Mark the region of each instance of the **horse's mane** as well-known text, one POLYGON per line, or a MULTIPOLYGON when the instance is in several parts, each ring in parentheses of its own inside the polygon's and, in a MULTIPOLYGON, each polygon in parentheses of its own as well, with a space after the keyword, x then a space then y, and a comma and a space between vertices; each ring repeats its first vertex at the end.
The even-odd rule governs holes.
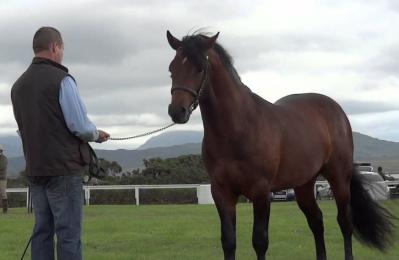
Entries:
MULTIPOLYGON (((185 36, 182 40, 182 46, 183 52, 187 57, 200 71, 206 69, 207 59, 203 50, 205 49, 204 44, 204 39, 209 38, 208 33, 200 32, 202 33, 193 33, 195 34, 185 36)), ((235 81, 241 85, 242 83, 240 77, 237 72, 233 65, 233 59, 229 53, 218 43, 216 42, 213 47, 214 50, 219 56, 223 65, 235 81)))

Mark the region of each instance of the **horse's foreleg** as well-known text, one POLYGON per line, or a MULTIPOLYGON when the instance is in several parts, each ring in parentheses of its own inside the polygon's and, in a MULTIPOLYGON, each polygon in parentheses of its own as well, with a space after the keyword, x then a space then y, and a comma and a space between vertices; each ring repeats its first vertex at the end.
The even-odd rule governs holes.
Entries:
POLYGON ((225 260, 231 260, 235 259, 236 241, 236 205, 238 196, 229 191, 225 191, 216 185, 212 185, 211 187, 213 199, 214 199, 219 215, 221 223, 221 239, 224 255, 225 260))
POLYGON ((269 192, 263 192, 263 194, 256 197, 253 201, 254 221, 253 226, 253 230, 252 243, 257 255, 257 260, 264 260, 266 252, 268 248, 269 241, 268 236, 268 228, 270 212, 270 197, 269 192))

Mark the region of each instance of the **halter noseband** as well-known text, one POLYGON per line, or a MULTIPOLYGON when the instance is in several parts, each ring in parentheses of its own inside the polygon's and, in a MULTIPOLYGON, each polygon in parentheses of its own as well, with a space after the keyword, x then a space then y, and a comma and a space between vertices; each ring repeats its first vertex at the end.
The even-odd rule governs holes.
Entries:
POLYGON ((190 110, 190 114, 196 109, 199 103, 199 99, 204 88, 208 80, 208 61, 206 64, 206 68, 203 70, 204 72, 199 89, 196 91, 184 86, 173 86, 171 90, 171 94, 173 95, 174 91, 179 90, 181 90, 190 93, 194 98, 192 103, 189 108, 190 110))

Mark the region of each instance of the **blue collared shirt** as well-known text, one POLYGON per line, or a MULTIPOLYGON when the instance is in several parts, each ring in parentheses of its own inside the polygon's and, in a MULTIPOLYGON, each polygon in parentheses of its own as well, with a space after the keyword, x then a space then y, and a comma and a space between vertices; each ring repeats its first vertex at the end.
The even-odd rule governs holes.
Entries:
POLYGON ((87 115, 87 111, 85 106, 79 94, 77 86, 74 80, 69 75, 62 80, 60 90, 59 97, 59 101, 64 117, 66 123, 69 130, 75 135, 82 140, 86 142, 91 142, 97 140, 99 136, 96 126, 90 121, 87 115))

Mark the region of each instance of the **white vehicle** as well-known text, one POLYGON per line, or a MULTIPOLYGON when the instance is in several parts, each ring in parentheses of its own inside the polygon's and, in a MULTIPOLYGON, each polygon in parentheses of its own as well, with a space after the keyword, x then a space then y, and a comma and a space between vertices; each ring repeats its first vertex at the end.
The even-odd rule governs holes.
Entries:
POLYGON ((272 200, 288 200, 286 201, 294 200, 295 198, 295 194, 293 189, 284 189, 284 190, 273 192, 272 192, 271 196, 272 200))
POLYGON ((333 199, 333 196, 330 185, 326 180, 325 182, 323 181, 318 184, 316 183, 315 189, 315 193, 316 199, 320 200, 323 199, 333 199))
MULTIPOLYGON (((365 189, 370 195, 373 200, 385 200, 390 198, 390 194, 396 191, 395 187, 389 187, 388 184, 392 182, 387 182, 377 173, 373 171, 373 167, 369 165, 362 165, 358 167, 359 173, 362 175, 365 189)), ((330 186, 328 182, 320 182, 316 184, 315 189, 315 193, 316 199, 332 199, 333 195, 330 186)))
POLYGON ((396 181, 388 181, 386 182, 390 191, 390 198, 399 198, 399 180, 394 180, 396 181))
POLYGON ((362 175, 364 183, 364 187, 368 192, 372 198, 372 199, 377 200, 385 200, 389 198, 390 192, 390 191, 387 184, 381 176, 377 173, 370 171, 360 171, 361 176, 362 175))

